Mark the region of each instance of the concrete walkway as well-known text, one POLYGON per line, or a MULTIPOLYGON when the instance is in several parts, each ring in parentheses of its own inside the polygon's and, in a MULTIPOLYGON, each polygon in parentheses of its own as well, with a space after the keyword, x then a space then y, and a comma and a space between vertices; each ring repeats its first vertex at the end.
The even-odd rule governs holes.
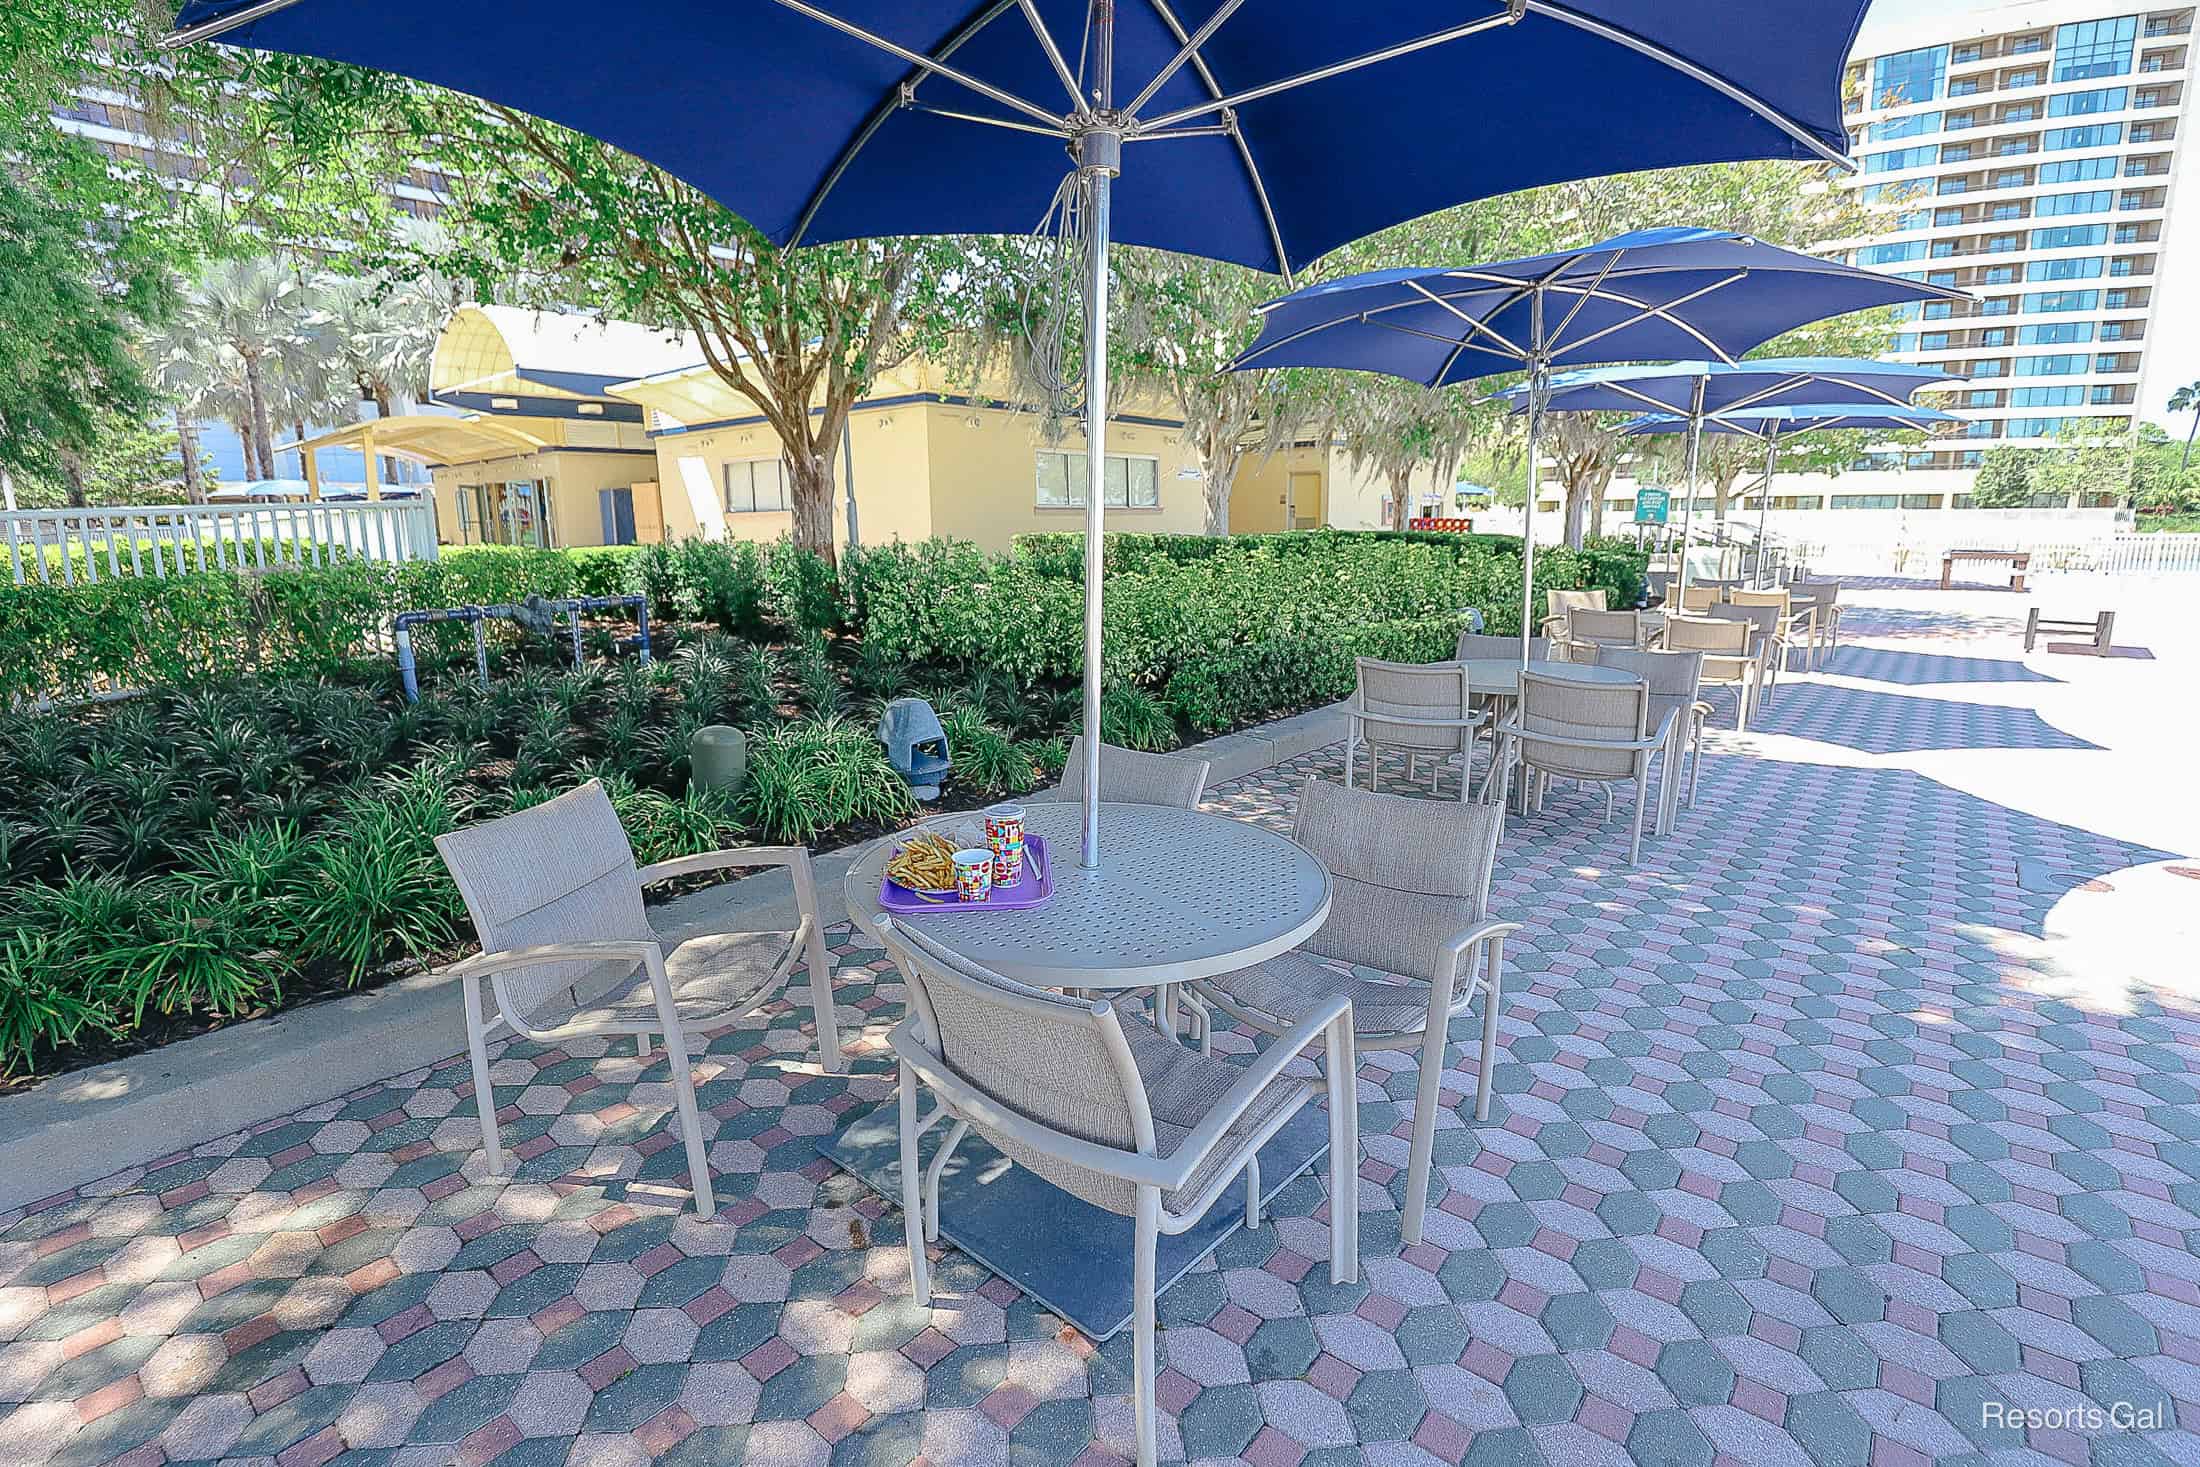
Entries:
MULTIPOLYGON (((1262 1230, 1240 1234, 1162 1298, 1164 1455, 1194 1461, 1909 1467, 2063 1462, 2133 1467, 2200 1461, 2200 1015, 2189 936, 2200 876, 2186 749, 2196 648, 2174 607, 2124 618, 2155 661, 2020 654, 2021 600, 1888 587, 1852 593, 1851 641, 1825 675, 1790 678, 1751 734, 1714 733, 1697 804, 1633 871, 1597 796, 1564 788, 1507 835, 1492 905, 1526 925, 1513 946, 1491 1120, 1473 1120, 1470 1051, 1455 1043, 1440 1099, 1436 1201, 1424 1243, 1401 1252, 1395 1231, 1414 1087, 1408 1055, 1369 1055, 1361 1071, 1363 1283, 1329 1287, 1320 1182, 1286 1187, 1262 1230)), ((1097 1348, 952 1251, 935 1264, 935 1308, 910 1304, 899 1214, 817 1159, 813 1138, 888 1091, 880 1037, 902 1008, 890 966, 840 928, 833 934, 854 1076, 820 1075, 798 1006, 713 1035, 695 1066, 723 1208, 707 1223, 689 1216, 663 1061, 596 1044, 504 1046, 491 1073, 518 1174, 484 1178, 465 1061, 449 1057, 0 1216, 0 1462, 496 1463, 1109 1461, 1129 1450, 1127 1336, 1097 1348)), ((1213 809, 1280 825, 1302 779, 1339 773, 1338 744, 1213 788, 1213 809)))

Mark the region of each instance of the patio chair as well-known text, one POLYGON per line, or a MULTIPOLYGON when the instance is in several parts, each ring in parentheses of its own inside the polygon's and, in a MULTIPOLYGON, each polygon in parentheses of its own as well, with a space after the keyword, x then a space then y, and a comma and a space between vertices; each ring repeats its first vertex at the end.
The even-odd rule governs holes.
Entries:
POLYGON ((1699 614, 1722 603, 1724 599, 1724 587, 1716 583, 1710 584, 1691 582, 1681 593, 1681 609, 1684 614, 1699 614))
POLYGON ((1102 999, 1078 999, 1022 985, 968 961, 887 917, 879 922, 880 938, 909 985, 909 1013, 889 1035, 898 1063, 900 1170, 912 1289, 919 1307, 931 1303, 926 1241, 937 1239, 940 1178, 957 1145, 974 1129, 1009 1160, 1098 1209, 1134 1219, 1134 1404, 1138 1463, 1156 1462, 1156 1309, 1158 1237, 1195 1227, 1243 1175, 1248 1228, 1260 1226, 1259 1150, 1320 1091, 1329 1096, 1330 1273, 1333 1284, 1357 1280, 1357 1125, 1349 997, 1339 993, 1313 1000, 1281 1041, 1242 1067, 1189 1049, 1102 999), (1284 1067, 1317 1040, 1324 1046, 1320 1079, 1288 1077, 1284 1067), (944 1119, 953 1123, 929 1167, 919 1165, 918 1138, 944 1119), (919 1117, 920 1087, 936 1096, 937 1108, 919 1117))
POLYGON ((488 1171, 501 1175, 505 1168, 491 1083, 488 1042, 500 1027, 543 1043, 585 1035, 633 1034, 638 1055, 648 1055, 650 1033, 662 1034, 699 1215, 709 1217, 716 1209, 689 1065, 687 1034, 732 1022, 761 1008, 781 991, 797 963, 806 960, 823 1068, 842 1069, 827 957, 809 853, 801 847, 756 847, 715 851, 637 867, 631 846, 602 784, 593 780, 542 804, 437 837, 435 842, 467 906, 484 951, 444 971, 461 980, 469 1049, 488 1171), (785 866, 792 877, 799 920, 793 932, 715 932, 666 943, 654 932, 643 910, 642 888, 656 881, 727 867, 785 866), (496 1012, 484 1009, 484 982, 496 1012))
MULTIPOLYGON (((1455 657, 1461 661, 1487 659, 1517 659, 1520 652, 1520 638, 1513 636, 1463 631, 1459 636, 1455 657)), ((1549 660, 1550 642, 1547 637, 1533 636, 1529 640, 1529 659, 1536 661, 1549 660)))
POLYGON ((1474 733, 1489 723, 1489 716, 1472 708, 1468 669, 1457 663, 1408 664, 1356 658, 1356 688, 1349 707, 1344 780, 1350 788, 1359 745, 1367 746, 1371 789, 1378 784, 1378 748, 1385 745, 1406 752, 1408 780, 1414 777, 1414 760, 1425 754, 1432 759, 1431 793, 1435 794, 1444 761, 1453 753, 1461 757, 1460 800, 1468 799, 1474 733))
POLYGON ((1789 588, 1793 600, 1798 604, 1810 604, 1815 610, 1813 643, 1808 668, 1813 671, 1823 665, 1825 657, 1837 648, 1841 608, 1839 602, 1842 585, 1840 581, 1803 579, 1792 583, 1789 588))
POLYGON ((1508 773, 1517 767, 1525 778, 1523 801, 1538 803, 1550 776, 1606 785, 1607 821, 1614 812, 1613 784, 1632 780, 1637 792, 1629 864, 1639 864, 1643 816, 1647 803, 1650 755, 1668 740, 1669 730, 1648 725, 1648 689, 1645 683, 1588 683, 1531 672, 1523 674, 1521 697, 1511 719, 1497 725, 1506 742, 1504 761, 1508 773))
POLYGON ((1800 647, 1805 655, 1805 671, 1809 670, 1808 659, 1815 637, 1815 602, 1807 599, 1798 604, 1787 587, 1764 589, 1738 588, 1729 594, 1730 604, 1739 607, 1766 606, 1774 608, 1778 614, 1775 620, 1775 673, 1786 670, 1791 650, 1800 647))
POLYGON ((1668 730, 1660 781, 1658 834, 1669 833, 1676 815, 1683 762, 1687 767, 1687 801, 1693 809, 1704 723, 1713 709, 1699 698, 1703 653, 1693 651, 1659 651, 1600 647, 1597 663, 1627 671, 1642 679, 1649 691, 1647 725, 1668 730))
POLYGON ((1664 642, 1667 651, 1695 651, 1704 654, 1698 687, 1732 687, 1737 700, 1737 731, 1746 732, 1763 675, 1763 662, 1751 645, 1755 630, 1746 620, 1740 621, 1708 617, 1675 617, 1667 619, 1664 642))
POLYGON ((1649 644, 1649 625, 1641 615, 1633 611, 1598 611, 1590 609, 1577 609, 1567 615, 1565 637, 1568 647, 1568 661, 1593 662, 1600 647, 1642 648, 1649 644))
MULTIPOLYGON (((1199 804, 1210 769, 1209 761, 1186 756, 1141 752, 1103 743, 1100 752, 1100 779, 1102 799, 1108 802, 1164 806, 1193 810, 1199 804)), ((1084 795, 1084 771, 1083 734, 1073 736, 1058 795, 1064 802, 1080 802, 1084 795)))
POLYGON ((1781 662, 1780 613, 1776 606, 1728 604, 1711 607, 1706 618, 1744 623, 1752 629, 1751 651, 1762 661, 1762 675, 1757 698, 1765 705, 1772 702, 1781 662))
POLYGON ((1543 633, 1548 637, 1563 641, 1565 620, 1568 612, 1579 609, 1602 611, 1607 609, 1607 592, 1601 588, 1585 590, 1546 590, 1546 615, 1542 628, 1543 633))
POLYGON ((1421 1055, 1401 1224, 1403 1244, 1421 1241, 1450 1023, 1466 1013, 1477 993, 1484 999, 1475 1115, 1489 1118, 1502 986, 1503 942, 1521 924, 1491 918, 1486 907, 1503 817, 1501 808, 1483 803, 1463 805, 1353 790, 1311 778, 1302 789, 1292 837, 1321 861, 1332 877, 1332 905, 1326 922, 1304 945, 1267 962, 1192 984, 1191 989, 1250 1028, 1277 1038, 1267 1055, 1299 1046, 1305 1026, 1339 999, 1349 999, 1352 1052, 1419 1049, 1421 1055))

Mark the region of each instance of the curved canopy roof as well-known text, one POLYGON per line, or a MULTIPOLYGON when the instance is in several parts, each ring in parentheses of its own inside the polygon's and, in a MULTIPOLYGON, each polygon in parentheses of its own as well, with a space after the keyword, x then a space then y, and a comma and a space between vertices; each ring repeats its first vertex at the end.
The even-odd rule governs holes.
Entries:
POLYGON ((493 395, 587 399, 607 398, 612 384, 700 364, 704 355, 687 334, 579 313, 559 313, 496 305, 470 305, 456 308, 439 336, 430 366, 430 397, 471 406, 487 406, 471 399, 493 395))
POLYGON ((427 413, 403 415, 354 423, 296 442, 277 445, 283 453, 302 447, 310 452, 326 448, 348 448, 432 466, 527 454, 556 445, 554 440, 509 421, 475 415, 459 416, 427 413))

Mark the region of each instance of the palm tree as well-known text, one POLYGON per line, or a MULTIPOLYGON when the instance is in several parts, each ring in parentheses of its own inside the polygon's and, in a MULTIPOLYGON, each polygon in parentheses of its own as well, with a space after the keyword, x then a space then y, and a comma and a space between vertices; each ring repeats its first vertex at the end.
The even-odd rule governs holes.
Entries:
POLYGON ((144 337, 139 345, 149 377, 171 409, 182 463, 182 476, 187 500, 194 504, 206 503, 206 488, 201 470, 197 423, 202 418, 224 416, 221 372, 194 328, 181 316, 144 337))
MULTIPOLYGON (((459 294, 450 280, 431 267, 405 278, 324 275, 313 283, 317 306, 309 322, 326 337, 334 368, 350 378, 360 399, 374 403, 377 417, 390 417, 397 398, 424 396, 435 342, 459 294)), ((395 462, 385 460, 383 478, 395 481, 395 462)))
POLYGON ((216 260, 208 264, 185 312, 207 341, 218 342, 235 353, 242 370, 242 426, 247 429, 248 455, 260 477, 274 477, 272 378, 280 368, 285 350, 295 352, 304 324, 306 290, 291 269, 278 258, 264 257, 216 260))
POLYGON ((2171 413, 2189 412, 2195 416, 2188 433, 2180 461, 2180 476, 2189 468, 2196 433, 2200 435, 2200 380, 2175 389, 2169 399, 2168 408, 2171 413))

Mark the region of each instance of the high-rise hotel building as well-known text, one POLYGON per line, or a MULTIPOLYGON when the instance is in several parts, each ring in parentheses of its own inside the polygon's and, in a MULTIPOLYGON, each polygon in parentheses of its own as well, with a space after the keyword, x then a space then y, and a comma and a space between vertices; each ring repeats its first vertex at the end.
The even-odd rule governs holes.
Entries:
POLYGON ((1961 430, 1904 453, 1899 480, 1887 475, 1899 508, 1957 504, 1985 450, 2001 444, 2043 446, 2072 417, 2158 417, 2174 382, 2200 376, 2200 184, 2186 139, 2194 6, 2135 7, 2110 0, 2021 0, 1910 20, 1886 0, 1867 22, 1847 71, 1848 123, 1859 171, 1839 185, 1857 191, 1876 219, 1867 237, 1839 242, 1856 263, 1971 291, 1977 301, 1909 307, 1891 356, 1962 370, 1970 379, 1950 405, 1967 420, 1961 430))

